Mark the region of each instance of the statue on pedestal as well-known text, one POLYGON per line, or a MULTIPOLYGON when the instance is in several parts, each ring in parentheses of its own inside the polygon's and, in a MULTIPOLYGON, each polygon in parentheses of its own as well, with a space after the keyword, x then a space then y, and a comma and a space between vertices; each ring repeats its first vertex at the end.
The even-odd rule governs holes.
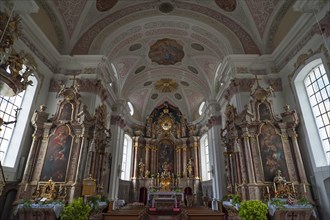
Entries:
POLYGON ((142 160, 142 158, 140 158, 140 161, 138 165, 139 167, 139 177, 142 178, 144 177, 144 173, 145 165, 142 160))
POLYGON ((192 177, 193 173, 193 163, 191 158, 190 158, 187 165, 187 169, 188 177, 192 177))

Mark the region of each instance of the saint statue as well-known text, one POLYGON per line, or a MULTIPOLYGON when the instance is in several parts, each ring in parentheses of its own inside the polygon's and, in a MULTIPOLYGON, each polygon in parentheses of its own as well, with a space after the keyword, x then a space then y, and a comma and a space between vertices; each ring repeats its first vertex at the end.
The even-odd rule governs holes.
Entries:
POLYGON ((142 160, 142 159, 141 157, 138 165, 139 167, 139 177, 142 178, 144 177, 144 173, 145 165, 142 160))
POLYGON ((190 158, 187 165, 187 169, 188 177, 191 177, 193 173, 193 166, 192 159, 190 158))

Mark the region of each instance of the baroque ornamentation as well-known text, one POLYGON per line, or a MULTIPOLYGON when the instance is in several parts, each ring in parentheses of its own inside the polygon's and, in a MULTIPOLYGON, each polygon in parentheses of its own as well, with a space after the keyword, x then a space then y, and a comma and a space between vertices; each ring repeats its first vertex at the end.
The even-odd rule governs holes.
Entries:
POLYGON ((171 79, 169 79, 165 78, 155 82, 155 89, 159 91, 159 92, 166 93, 172 92, 176 90, 178 87, 178 83, 175 81, 171 79))

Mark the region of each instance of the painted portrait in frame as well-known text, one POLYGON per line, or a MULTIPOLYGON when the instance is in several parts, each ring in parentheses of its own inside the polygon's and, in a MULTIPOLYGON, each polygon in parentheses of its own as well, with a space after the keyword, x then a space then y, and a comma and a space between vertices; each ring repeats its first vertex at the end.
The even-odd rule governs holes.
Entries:
POLYGON ((61 125, 54 131, 52 135, 50 135, 47 149, 42 170, 41 172, 40 181, 48 181, 51 177, 54 182, 65 182, 66 175, 67 171, 67 167, 70 155, 71 147, 73 138, 70 134, 70 128, 66 125, 61 125))

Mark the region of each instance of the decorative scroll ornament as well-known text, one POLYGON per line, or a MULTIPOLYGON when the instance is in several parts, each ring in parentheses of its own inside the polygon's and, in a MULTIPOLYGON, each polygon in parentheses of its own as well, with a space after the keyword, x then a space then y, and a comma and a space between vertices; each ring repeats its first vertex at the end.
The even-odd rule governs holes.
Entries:
POLYGON ((32 80, 28 79, 34 74, 36 68, 36 64, 31 56, 26 54, 22 50, 19 54, 12 48, 15 41, 21 32, 21 22, 19 16, 12 16, 2 12, 0 12, 0 95, 9 96, 14 96, 23 91, 26 90, 27 86, 32 85, 32 80))

